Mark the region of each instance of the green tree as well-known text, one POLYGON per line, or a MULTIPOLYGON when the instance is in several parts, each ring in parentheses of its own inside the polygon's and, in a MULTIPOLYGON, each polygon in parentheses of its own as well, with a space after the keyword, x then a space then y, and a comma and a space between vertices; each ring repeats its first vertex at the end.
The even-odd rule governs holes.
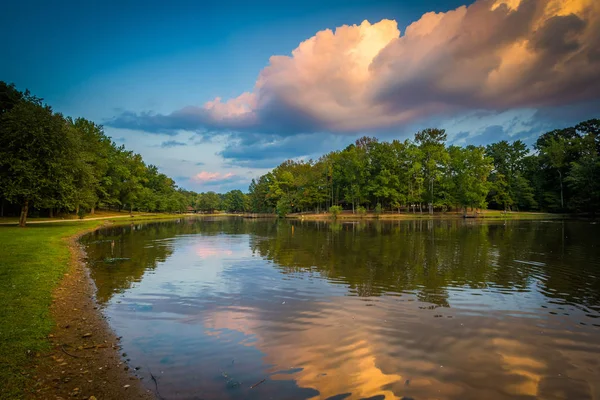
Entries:
POLYGON ((537 203, 534 198, 534 193, 530 182, 524 175, 525 158, 528 157, 529 151, 526 145, 522 141, 518 140, 511 143, 504 141, 499 142, 488 145, 486 149, 486 153, 493 161, 494 168, 490 177, 491 187, 489 196, 489 200, 504 208, 506 210, 516 207, 518 209, 533 209, 537 207, 537 203))
POLYGON ((467 207, 476 208, 486 208, 486 198, 489 190, 488 177, 493 167, 491 158, 486 157, 484 148, 470 145, 465 148, 454 146, 449 147, 449 175, 451 183, 451 189, 452 197, 457 204, 462 207, 464 213, 466 216, 467 207))
POLYGON ((29 208, 34 203, 50 202, 61 205, 72 194, 74 177, 70 167, 75 156, 73 138, 67 130, 65 121, 61 115, 53 113, 49 106, 43 106, 40 100, 26 98, 21 100, 8 111, 0 115, 0 187, 4 198, 11 202, 21 204, 20 226, 25 226, 29 208))
POLYGON ((214 211, 219 209, 221 205, 221 201, 219 195, 212 191, 200 194, 199 203, 199 207, 201 211, 208 213, 213 213, 214 211))
POLYGON ((565 180, 568 186, 573 189, 572 208, 577 211, 583 211, 596 213, 600 205, 600 156, 597 149, 594 134, 588 134, 581 140, 581 156, 578 160, 571 163, 571 168, 565 180))
POLYGON ((276 208, 276 212, 278 216, 278 217, 282 218, 286 217, 287 214, 291 213, 292 209, 291 200, 284 194, 285 195, 281 196, 277 202, 276 208))
POLYGON ((421 151, 423 163, 423 178, 427 185, 427 200, 430 214, 432 214, 436 203, 435 190, 436 184, 440 182, 444 172, 448 159, 448 154, 446 150, 445 143, 447 136, 444 129, 426 129, 419 132, 415 135, 415 141, 421 151))
POLYGON ((244 212, 246 209, 246 199, 244 193, 240 190, 233 190, 226 193, 224 197, 224 209, 229 212, 244 212))

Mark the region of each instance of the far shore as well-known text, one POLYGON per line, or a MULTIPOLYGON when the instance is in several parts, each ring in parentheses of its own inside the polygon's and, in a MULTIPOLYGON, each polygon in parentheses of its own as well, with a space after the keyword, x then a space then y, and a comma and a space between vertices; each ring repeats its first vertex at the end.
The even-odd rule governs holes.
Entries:
MULTIPOLYGON (((351 220, 355 221, 366 220, 403 220, 426 219, 523 219, 562 219, 570 217, 569 215, 538 212, 506 212, 495 210, 484 210, 476 213, 470 212, 465 215, 461 212, 434 212, 433 214, 416 212, 416 213, 409 212, 393 213, 386 212, 381 214, 369 213, 362 215, 349 212, 344 212, 336 216, 335 220, 351 220)), ((285 218, 305 220, 333 220, 331 213, 297 213, 297 214, 288 214, 285 218)))
MULTIPOLYGON (((373 220, 403 220, 426 219, 555 219, 573 218, 577 215, 540 212, 525 212, 513 211, 505 212, 497 210, 484 210, 477 212, 469 212, 466 216, 461 212, 435 212, 431 215, 427 212, 388 212, 377 214, 370 212, 362 215, 346 210, 334 217, 328 212, 314 213, 316 212, 294 213, 286 215, 285 219, 308 220, 341 220, 350 221, 373 220)), ((278 218, 276 214, 268 213, 248 213, 244 212, 234 213, 221 212, 207 213, 153 213, 135 212, 131 215, 129 212, 99 211, 94 214, 88 214, 83 218, 79 218, 75 215, 69 214, 52 218, 44 217, 32 217, 28 219, 27 224, 42 224, 68 222, 78 223, 94 221, 112 220, 113 223, 124 223, 184 218, 229 217, 241 217, 249 219, 274 219, 278 218)), ((18 225, 18 217, 1 217, 0 225, 18 225)))

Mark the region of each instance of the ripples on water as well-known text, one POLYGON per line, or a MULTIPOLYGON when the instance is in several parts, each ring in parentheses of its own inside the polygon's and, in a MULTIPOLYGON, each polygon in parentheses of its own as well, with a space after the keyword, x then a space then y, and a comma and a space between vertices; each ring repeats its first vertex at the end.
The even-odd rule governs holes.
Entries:
POLYGON ((502 399, 506 398, 591 399, 600 397, 600 226, 584 222, 543 222, 411 221, 350 223, 258 221, 238 219, 189 220, 107 228, 85 238, 92 274, 98 288, 97 295, 131 362, 151 390, 155 389, 150 373, 157 378, 159 393, 165 399, 351 399, 374 398, 455 399, 502 399))

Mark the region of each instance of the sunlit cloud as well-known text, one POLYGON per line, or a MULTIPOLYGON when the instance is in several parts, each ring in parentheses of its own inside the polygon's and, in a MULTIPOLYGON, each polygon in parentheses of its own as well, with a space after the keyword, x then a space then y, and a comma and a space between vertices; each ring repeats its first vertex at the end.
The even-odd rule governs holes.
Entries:
POLYGON ((225 173, 225 174, 218 172, 212 172, 202 171, 191 178, 192 181, 198 183, 202 183, 220 181, 227 180, 235 177, 235 174, 231 173, 225 173))
POLYGON ((218 97, 200 106, 188 106, 167 115, 162 114, 125 112, 108 122, 111 126, 165 133, 183 130, 210 132, 248 132, 283 135, 317 132, 350 133, 388 129, 403 126, 436 116, 451 117, 475 109, 499 112, 519 108, 545 108, 598 99, 600 91, 600 2, 593 0, 479 0, 472 4, 443 13, 426 13, 402 34, 394 20, 383 20, 373 24, 369 22, 320 31, 300 44, 289 56, 272 56, 268 66, 261 71, 252 91, 225 101, 218 97))

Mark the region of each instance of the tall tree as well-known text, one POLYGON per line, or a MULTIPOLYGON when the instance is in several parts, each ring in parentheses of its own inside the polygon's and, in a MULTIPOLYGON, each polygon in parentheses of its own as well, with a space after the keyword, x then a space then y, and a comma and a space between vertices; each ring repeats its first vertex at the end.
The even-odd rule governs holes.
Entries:
POLYGON ((511 143, 506 141, 502 141, 488 145, 486 149, 486 154, 492 159, 494 167, 491 177, 491 188, 489 196, 490 201, 494 202, 501 206, 506 210, 516 207, 518 209, 532 209, 537 207, 537 203, 534 198, 533 189, 530 182, 524 175, 524 159, 528 156, 529 152, 526 145, 522 141, 518 140, 511 143))
POLYGON ((15 104, 11 110, 0 115, 0 185, 4 197, 7 201, 21 204, 20 226, 25 226, 29 208, 34 203, 42 203, 49 199, 59 204, 67 199, 72 193, 74 176, 70 167, 75 156, 73 138, 67 130, 65 121, 61 115, 53 113, 50 107, 43 105, 40 100, 24 99, 15 104))
POLYGON ((465 215, 467 212, 467 207, 476 208, 486 208, 486 199, 489 189, 489 185, 487 179, 493 167, 491 158, 486 157, 484 147, 468 146, 465 148, 454 146, 449 147, 449 169, 448 173, 451 183, 451 189, 452 197, 456 203, 462 207, 465 215))
POLYGON ((223 205, 225 210, 229 212, 242 212, 246 210, 246 201, 244 193, 240 190, 233 190, 226 193, 224 197, 223 205))
POLYGON ((448 156, 445 145, 447 137, 444 129, 426 129, 419 132, 415 135, 415 141, 421 151, 423 159, 423 171, 424 179, 428 186, 427 190, 428 194, 427 200, 430 214, 432 214, 435 204, 435 189, 436 183, 440 182, 444 172, 444 169, 448 161, 448 156))

